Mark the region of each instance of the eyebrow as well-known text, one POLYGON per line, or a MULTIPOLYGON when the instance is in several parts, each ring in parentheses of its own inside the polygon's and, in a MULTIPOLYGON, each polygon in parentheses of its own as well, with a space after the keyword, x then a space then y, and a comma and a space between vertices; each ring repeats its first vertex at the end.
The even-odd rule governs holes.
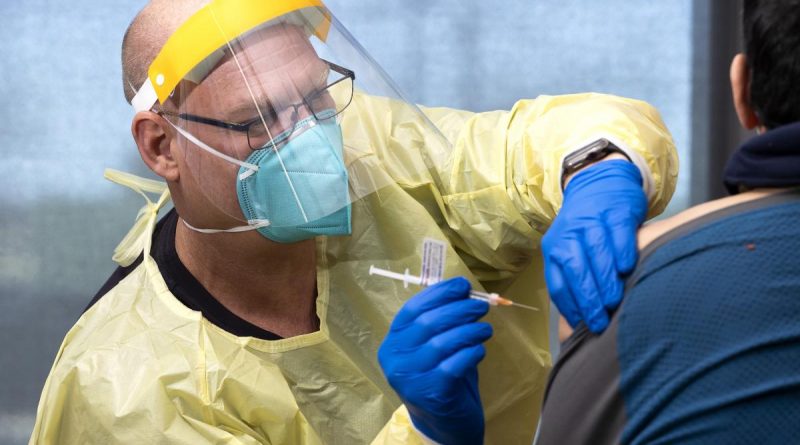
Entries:
POLYGON ((309 76, 314 87, 315 88, 323 88, 327 87, 327 81, 330 75, 331 68, 323 59, 318 59, 321 64, 319 67, 320 69, 313 73, 309 76))
MULTIPOLYGON (((252 102, 248 102, 235 107, 228 115, 234 117, 245 116, 249 115, 249 117, 242 119, 231 119, 229 123, 246 124, 259 119, 258 111, 254 109, 252 102)), ((332 68, 322 59, 318 59, 321 63, 320 70, 315 73, 310 75, 312 85, 313 85, 311 93, 319 91, 319 89, 327 87, 327 80, 332 68)), ((260 110, 272 110, 273 114, 277 114, 277 111, 272 103, 266 95, 263 95, 256 100, 260 110)))
POLYGON ((231 112, 227 113, 230 117, 230 122, 233 123, 245 124, 251 122, 254 118, 259 119, 258 110, 271 110, 275 112, 273 104, 266 96, 263 96, 258 99, 256 107, 252 102, 247 102, 235 107, 231 112), (243 117, 240 119, 234 119, 234 118, 243 117))

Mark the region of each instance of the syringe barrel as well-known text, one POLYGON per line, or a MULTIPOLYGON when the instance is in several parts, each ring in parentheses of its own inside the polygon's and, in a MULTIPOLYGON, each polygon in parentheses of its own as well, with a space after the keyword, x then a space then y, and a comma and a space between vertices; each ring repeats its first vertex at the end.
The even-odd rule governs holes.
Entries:
POLYGON ((369 271, 370 275, 377 275, 401 281, 407 286, 409 283, 417 285, 421 285, 421 278, 413 275, 410 275, 407 270, 403 273, 399 273, 375 267, 376 266, 372 265, 369 271))

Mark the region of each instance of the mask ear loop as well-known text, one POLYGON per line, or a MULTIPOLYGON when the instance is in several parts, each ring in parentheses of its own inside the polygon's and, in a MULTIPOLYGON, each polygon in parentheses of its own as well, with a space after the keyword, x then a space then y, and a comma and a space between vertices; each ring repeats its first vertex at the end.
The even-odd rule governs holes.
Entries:
MULTIPOLYGON (((173 124, 169 119, 165 119, 178 133, 198 147, 214 155, 234 164, 247 169, 247 171, 239 175, 240 179, 251 175, 260 169, 258 166, 253 164, 241 161, 216 150, 209 146, 187 131, 173 124)), ((261 219, 249 220, 247 226, 235 227, 231 229, 203 229, 194 227, 181 218, 181 220, 187 228, 197 232, 206 234, 223 233, 236 233, 250 231, 270 226, 272 221, 265 219, 261 219)))
POLYGON ((184 129, 181 128, 172 123, 169 119, 165 119, 179 134, 200 148, 210 153, 211 154, 229 162, 249 170, 248 174, 247 176, 259 170, 259 166, 254 164, 242 161, 221 152, 211 147, 184 129))
POLYGON ((196 232, 205 234, 228 233, 241 233, 271 226, 271 222, 266 219, 257 219, 248 221, 249 225, 245 226, 236 227, 229 229, 205 229, 197 228, 189 224, 188 222, 181 218, 181 220, 186 227, 196 232))
POLYGON ((249 94, 258 113, 260 119, 270 139, 273 151, 281 165, 284 174, 292 192, 295 201, 302 215, 305 222, 308 223, 309 219, 303 207, 293 183, 282 158, 275 144, 257 100, 248 80, 244 73, 236 53, 230 43, 229 39, 219 23, 213 9, 210 9, 212 17, 219 30, 225 38, 227 46, 231 53, 234 60, 247 88, 249 94))
MULTIPOLYGON (((248 170, 240 175, 240 179, 244 179, 259 170, 258 166, 253 164, 241 161, 212 148, 187 131, 173 124, 170 120, 165 118, 166 121, 182 136, 202 149, 231 163, 247 169, 248 170)), ((241 233, 271 226, 271 221, 264 219, 249 220, 247 226, 236 227, 229 229, 202 229, 193 226, 181 218, 184 225, 191 230, 204 234, 227 233, 241 233)), ((127 84, 135 96, 138 92, 130 80, 126 79, 127 84)), ((175 93, 174 91, 170 95, 171 98, 175 93)), ((149 203, 149 199, 143 194, 149 203)))

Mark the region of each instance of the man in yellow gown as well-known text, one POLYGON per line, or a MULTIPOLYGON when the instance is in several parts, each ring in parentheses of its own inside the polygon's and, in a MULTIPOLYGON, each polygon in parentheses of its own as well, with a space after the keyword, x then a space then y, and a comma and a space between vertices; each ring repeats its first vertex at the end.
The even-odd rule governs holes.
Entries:
POLYGON ((628 159, 640 171, 650 217, 662 211, 674 190, 678 164, 672 140, 655 109, 642 102, 593 93, 519 101, 510 111, 477 113, 440 108, 422 109, 404 100, 392 83, 319 0, 154 0, 134 19, 123 44, 125 90, 136 111, 131 130, 143 160, 165 183, 108 170, 107 177, 142 194, 146 200, 134 227, 117 248, 113 259, 121 265, 65 338, 43 390, 31 443, 285 443, 296 444, 417 443, 421 440, 403 406, 382 375, 375 355, 396 312, 419 288, 369 275, 370 266, 419 274, 425 239, 443 246, 442 277, 465 276, 474 287, 540 308, 538 312, 500 308, 487 315, 495 333, 480 369, 487 443, 531 443, 549 367, 547 299, 539 244, 561 206, 564 159, 602 137, 612 142, 617 151, 590 154, 628 159), (171 200, 175 208, 157 222, 159 210, 171 200))

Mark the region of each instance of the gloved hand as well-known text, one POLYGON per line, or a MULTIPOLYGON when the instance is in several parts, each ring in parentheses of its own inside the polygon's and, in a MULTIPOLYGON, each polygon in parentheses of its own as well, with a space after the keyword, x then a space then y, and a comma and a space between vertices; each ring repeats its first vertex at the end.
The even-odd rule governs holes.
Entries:
POLYGON ((582 320, 592 332, 600 333, 609 325, 609 311, 615 309, 622 299, 624 276, 632 271, 636 264, 638 255, 636 233, 646 216, 648 204, 642 185, 642 177, 636 165, 624 160, 610 160, 597 163, 576 174, 567 185, 561 210, 542 240, 547 287, 553 301, 573 328, 582 320))
POLYGON ((397 314, 378 353, 379 362, 388 381, 406 405, 415 427, 429 438, 443 444, 483 444, 484 416, 479 394, 477 366, 486 353, 482 343, 492 336, 491 324, 475 322, 489 311, 488 303, 468 298, 470 284, 465 278, 454 278, 428 287, 409 300, 397 314))

